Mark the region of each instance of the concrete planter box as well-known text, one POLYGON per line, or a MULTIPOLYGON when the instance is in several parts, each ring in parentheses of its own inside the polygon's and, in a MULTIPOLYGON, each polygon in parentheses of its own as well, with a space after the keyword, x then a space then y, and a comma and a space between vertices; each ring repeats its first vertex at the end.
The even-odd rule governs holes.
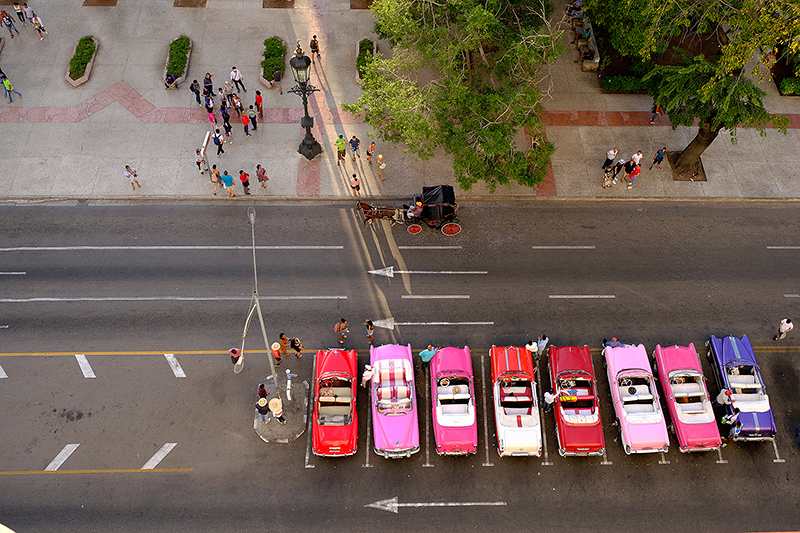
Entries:
MULTIPOLYGON (((259 80, 264 87, 269 88, 273 88, 271 83, 272 79, 272 76, 268 79, 263 76, 263 69, 261 66, 259 69, 260 74, 259 76, 259 80)), ((261 60, 264 60, 264 53, 266 49, 265 45, 262 49, 261 60)), ((285 48, 285 42, 281 41, 285 48)), ((259 67, 261 63, 259 60, 259 67)), ((284 69, 284 75, 286 72, 284 69)), ((285 62, 285 57, 284 60, 285 62)))
MULTIPOLYGON (((360 74, 357 67, 357 63, 360 50, 360 43, 363 39, 356 41, 356 83, 360 85, 360 74)), ((370 39, 367 36, 365 39, 369 39, 372 43, 372 53, 373 59, 377 52, 377 42, 370 39)))
MULTIPOLYGON (((94 37, 91 39, 94 41, 96 48, 92 57, 86 66, 84 75, 74 81, 70 76, 69 67, 65 75, 65 80, 73 87, 78 87, 89 80, 90 75, 94 61, 99 50, 99 41, 94 37)), ((77 41, 75 46, 73 49, 73 55, 70 57, 74 57, 78 45, 77 41)), ((0 50, 2 49, 2 45, 0 43, 0 50)))
MULTIPOLYGON (((193 43, 191 39, 189 39, 190 46, 186 56, 186 67, 183 75, 176 80, 178 85, 182 84, 185 81, 188 74, 189 67, 189 63, 193 47, 193 43)), ((165 62, 165 66, 161 80, 162 84, 166 78, 167 73, 167 69, 169 61, 169 48, 168 46, 167 54, 167 58, 165 62)), ((170 42, 170 44, 179 38, 181 36, 178 36, 170 42)))

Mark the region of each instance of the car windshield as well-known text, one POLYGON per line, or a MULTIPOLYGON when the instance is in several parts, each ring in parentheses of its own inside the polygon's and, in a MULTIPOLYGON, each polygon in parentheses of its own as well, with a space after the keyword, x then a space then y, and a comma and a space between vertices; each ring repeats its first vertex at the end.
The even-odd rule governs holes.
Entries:
POLYGON ((320 425, 333 426, 340 426, 350 424, 352 420, 352 399, 351 395, 352 387, 352 382, 342 378, 323 378, 319 384, 319 393, 318 398, 319 404, 317 422, 320 425))

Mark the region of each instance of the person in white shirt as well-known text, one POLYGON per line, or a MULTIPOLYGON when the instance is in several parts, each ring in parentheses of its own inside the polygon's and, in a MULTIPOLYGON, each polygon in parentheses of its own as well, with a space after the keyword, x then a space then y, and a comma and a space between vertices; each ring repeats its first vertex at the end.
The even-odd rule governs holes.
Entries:
POLYGON ((544 400, 545 406, 543 412, 549 412, 553 407, 554 402, 558 397, 558 391, 555 393, 551 393, 546 391, 544 394, 544 400))
POLYGON ((777 335, 773 336, 773 340, 776 341, 780 340, 786 337, 786 334, 793 329, 793 324, 791 319, 785 318, 781 322, 779 326, 779 330, 777 335))
POLYGON ((239 90, 244 90, 244 92, 247 92, 243 82, 243 78, 239 70, 233 65, 230 75, 231 81, 236 85, 237 93, 241 91, 239 90))
POLYGON ((362 388, 366 388, 366 385, 372 378, 374 376, 375 370, 371 365, 366 365, 364 371, 362 375, 362 382, 361 384, 362 388))
POLYGON ((618 152, 618 148, 614 147, 613 149, 609 150, 606 154, 606 160, 601 169, 605 170, 609 168, 613 165, 615 159, 618 152))
POLYGON ((641 164, 640 163, 643 157, 643 155, 641 151, 637 151, 637 153, 633 154, 632 157, 633 160, 637 166, 641 164))

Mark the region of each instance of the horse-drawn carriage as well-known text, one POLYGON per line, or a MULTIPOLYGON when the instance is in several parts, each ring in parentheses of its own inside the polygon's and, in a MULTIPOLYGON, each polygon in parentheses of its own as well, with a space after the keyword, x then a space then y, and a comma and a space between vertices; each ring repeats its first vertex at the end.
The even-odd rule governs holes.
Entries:
POLYGON ((431 187, 423 187, 422 196, 415 196, 411 205, 403 204, 402 209, 388 206, 374 206, 365 202, 357 202, 357 210, 363 214, 365 225, 381 218, 389 219, 391 225, 402 224, 407 226, 407 231, 412 234, 420 233, 424 224, 434 229, 439 229, 444 235, 453 236, 461 232, 461 227, 456 221, 456 214, 458 206, 455 200, 453 187, 448 185, 440 185, 431 187))

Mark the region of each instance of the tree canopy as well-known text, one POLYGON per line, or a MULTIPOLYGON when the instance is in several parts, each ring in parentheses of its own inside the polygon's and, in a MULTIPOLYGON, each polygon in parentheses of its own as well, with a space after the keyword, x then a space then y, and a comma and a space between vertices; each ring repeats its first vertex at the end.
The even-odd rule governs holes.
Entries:
POLYGON ((393 43, 390 57, 379 55, 364 67, 361 82, 363 93, 357 102, 342 106, 366 121, 383 141, 405 143, 408 151, 423 159, 431 158, 438 147, 454 157, 454 173, 462 189, 469 190, 473 184, 485 181, 490 191, 515 181, 527 187, 542 181, 555 146, 541 141, 529 149, 517 146, 515 137, 525 126, 534 134, 542 129, 538 106, 542 96, 538 88, 542 67, 553 61, 562 50, 561 30, 548 23, 552 8, 549 0, 447 0, 436 2, 428 0, 374 0, 375 33, 393 43))

